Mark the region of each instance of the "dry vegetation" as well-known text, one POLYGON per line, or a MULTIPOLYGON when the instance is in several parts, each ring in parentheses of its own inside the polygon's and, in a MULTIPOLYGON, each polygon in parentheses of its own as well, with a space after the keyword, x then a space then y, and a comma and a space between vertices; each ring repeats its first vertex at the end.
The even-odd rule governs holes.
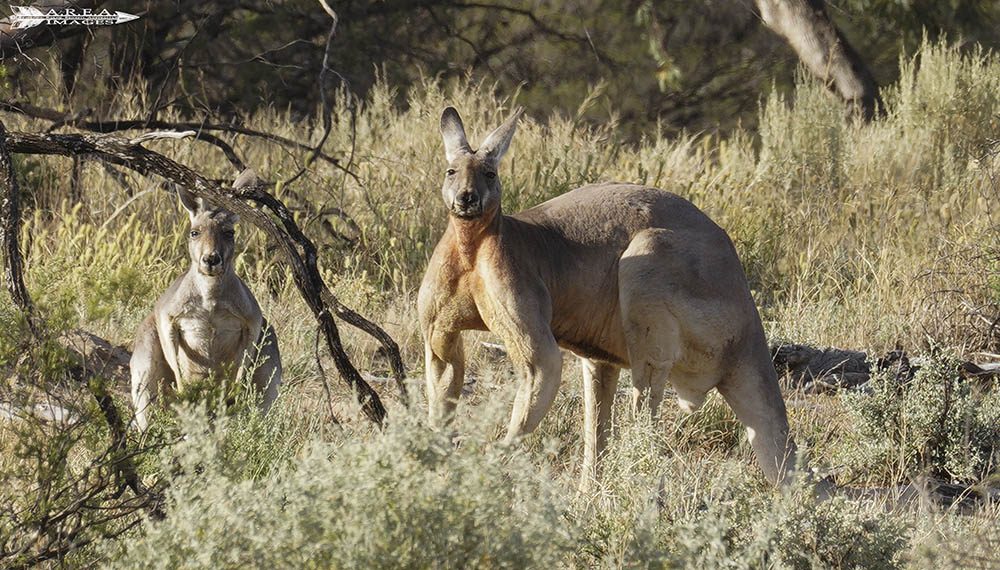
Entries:
MULTIPOLYGON (((918 503, 897 507, 886 493, 865 495, 859 489, 890 488, 929 476, 976 489, 998 484, 1000 394, 958 378, 948 358, 1000 351, 1000 242, 996 206, 1000 198, 1000 160, 993 137, 1000 133, 1000 58, 988 55, 960 56, 948 47, 930 44, 902 64, 902 80, 884 93, 888 116, 868 125, 852 119, 822 87, 803 80, 791 102, 774 96, 761 106, 759 134, 660 138, 655 133, 637 144, 619 144, 614 123, 591 127, 578 120, 601 93, 588 97, 577 116, 537 117, 523 121, 501 174, 506 212, 520 210, 589 181, 626 180, 657 186, 690 198, 730 232, 738 247, 772 338, 884 352, 897 344, 925 356, 925 370, 910 385, 879 378, 872 393, 843 396, 788 395, 793 430, 810 451, 812 465, 833 472, 856 491, 814 507, 803 487, 780 494, 766 487, 734 418, 718 397, 688 418, 668 404, 661 431, 630 417, 622 400, 605 485, 590 497, 575 493, 581 407, 577 367, 568 365, 563 392, 538 434, 517 450, 496 443, 513 380, 505 362, 477 343, 489 335, 469 335, 471 395, 460 409, 458 442, 424 427, 419 410, 408 414, 385 384, 391 424, 380 434, 358 417, 349 394, 339 396, 340 428, 329 423, 316 371, 313 321, 262 236, 244 230, 237 270, 251 286, 281 339, 286 382, 274 414, 265 421, 243 408, 212 422, 198 405, 158 417, 164 450, 140 465, 149 478, 170 481, 167 516, 112 540, 96 541, 64 560, 72 566, 100 560, 115 567, 553 567, 988 567, 1000 558, 1000 511, 995 501, 970 508, 918 503), (945 390, 959 403, 943 405, 945 390)), ((472 138, 481 137, 517 100, 495 101, 479 83, 442 86, 430 81, 403 96, 379 85, 351 121, 350 109, 338 106, 328 146, 357 177, 317 161, 308 176, 276 193, 301 211, 300 223, 322 246, 321 265, 342 301, 386 327, 400 345, 413 377, 423 376, 414 298, 424 265, 447 220, 438 194, 443 156, 437 125, 440 109, 450 103, 461 109, 472 138), (342 208, 351 221, 329 213, 342 208)), ((96 162, 85 165, 83 203, 67 202, 69 160, 20 156, 16 161, 33 212, 24 230, 29 288, 48 317, 63 327, 83 327, 124 346, 160 292, 186 264, 180 206, 151 181, 134 177, 125 189, 96 162)), ((53 430, 37 430, 30 444, 16 422, 0 422, 0 509, 14 514, 32 499, 44 450, 63 446, 68 472, 81 474, 100 438, 86 432, 54 442, 53 430)), ((296 173, 302 158, 258 139, 234 139, 246 162, 275 181, 296 173)), ((40 356, 28 364, 13 351, 22 329, 6 297, 1 304, 0 366, 40 374, 59 365, 40 356)), ((159 142, 149 145, 214 177, 233 178, 228 164, 212 147, 196 142, 159 142)), ((249 125, 305 142, 321 134, 273 109, 248 118, 249 125)), ((366 338, 346 335, 358 369, 387 377, 386 365, 366 338)), ((117 93, 101 102, 103 116, 143 116, 144 103, 117 93)), ((29 119, 4 117, 8 130, 39 130, 29 119)), ((0 517, 0 537, 13 531, 17 518, 0 517)), ((23 389, 13 381, 2 388, 10 395, 23 389)))

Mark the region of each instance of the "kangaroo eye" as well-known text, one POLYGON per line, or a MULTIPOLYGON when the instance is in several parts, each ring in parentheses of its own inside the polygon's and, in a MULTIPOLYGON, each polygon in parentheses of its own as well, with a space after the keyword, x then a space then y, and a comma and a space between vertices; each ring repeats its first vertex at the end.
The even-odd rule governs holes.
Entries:
POLYGON ((201 232, 197 230, 191 230, 189 234, 190 238, 197 238, 200 234, 201 232))
POLYGON ((457 172, 453 169, 448 169, 446 172, 447 175, 450 176, 454 175, 457 172))
POLYGON ((488 179, 495 179, 497 175, 496 173, 491 171, 484 172, 484 176, 488 179))
POLYGON ((235 231, 231 229, 229 230, 225 230, 223 233, 225 236, 230 238, 235 236, 235 231))

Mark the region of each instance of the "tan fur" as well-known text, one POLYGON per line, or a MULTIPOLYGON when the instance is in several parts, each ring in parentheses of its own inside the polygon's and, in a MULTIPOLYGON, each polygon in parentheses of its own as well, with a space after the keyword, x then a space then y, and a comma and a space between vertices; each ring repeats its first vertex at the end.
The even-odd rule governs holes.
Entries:
POLYGON ((450 212, 449 224, 432 257, 419 293, 419 311, 425 342, 426 379, 431 422, 446 422, 461 391, 465 365, 460 333, 464 330, 491 330, 503 340, 520 377, 506 439, 513 441, 536 428, 551 405, 560 384, 562 363, 560 347, 578 354, 583 366, 585 413, 583 484, 593 482, 608 435, 612 404, 620 368, 632 368, 634 410, 647 409, 655 420, 669 379, 684 410, 696 411, 711 388, 717 388, 744 423, 761 467, 772 482, 781 481, 791 467, 795 447, 789 436, 786 414, 762 327, 740 261, 727 234, 687 200, 661 190, 629 184, 586 185, 510 217, 500 212, 500 185, 495 170, 514 133, 518 113, 489 135, 477 152, 470 149, 457 111, 448 107, 441 118, 448 165, 442 194, 450 212))
MULTIPOLYGON (((182 188, 179 192, 182 203, 190 214, 189 251, 192 263, 188 272, 176 279, 156 303, 153 311, 139 327, 131 360, 132 390, 136 427, 144 432, 148 426, 147 411, 153 400, 164 391, 183 389, 184 383, 214 376, 215 380, 241 383, 246 370, 252 370, 254 384, 263 396, 262 409, 267 412, 275 399, 281 379, 281 364, 275 331, 265 322, 255 297, 233 269, 235 253, 234 226, 239 218, 226 210, 212 208, 182 188)), ((252 174, 239 176, 235 186, 250 183, 252 174)))

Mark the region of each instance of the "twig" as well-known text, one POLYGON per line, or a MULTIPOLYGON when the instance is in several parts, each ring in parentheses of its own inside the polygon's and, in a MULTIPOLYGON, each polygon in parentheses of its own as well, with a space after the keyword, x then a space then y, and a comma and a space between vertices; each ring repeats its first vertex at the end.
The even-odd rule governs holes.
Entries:
POLYGON ((130 197, 109 216, 103 221, 100 227, 102 229, 104 228, 122 212, 134 202, 143 196, 155 190, 155 188, 148 188, 137 193, 130 197))
MULTIPOLYGON (((332 46, 336 35, 339 19, 335 11, 323 0, 319 0, 322 7, 332 18, 331 26, 327 36, 321 68, 318 80, 322 111, 323 133, 307 159, 296 173, 281 183, 281 186, 289 186, 304 174, 320 153, 329 136, 332 129, 332 117, 331 104, 328 94, 328 74, 333 71, 329 65, 332 46)), ((343 83, 347 83, 341 74, 336 73, 343 83)))
POLYGON ((130 140, 129 143, 133 145, 137 145, 141 143, 153 140, 170 139, 182 139, 196 136, 197 135, 196 131, 190 130, 185 131, 157 131, 143 134, 130 140))
POLYGON ((333 396, 322 361, 319 349, 321 335, 321 331, 317 328, 316 335, 316 339, 314 345, 314 358, 322 383, 323 388, 326 396, 330 417, 332 422, 339 426, 340 423, 336 416, 333 396))

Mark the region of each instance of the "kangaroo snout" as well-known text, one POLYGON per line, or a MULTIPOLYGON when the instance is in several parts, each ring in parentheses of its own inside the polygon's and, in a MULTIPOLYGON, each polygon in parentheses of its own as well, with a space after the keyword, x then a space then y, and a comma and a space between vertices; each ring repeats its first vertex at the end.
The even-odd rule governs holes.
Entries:
POLYGON ((213 267, 221 263, 221 255, 217 252, 212 252, 202 257, 202 263, 208 267, 213 267))
POLYGON ((470 191, 466 191, 457 195, 454 201, 452 208, 453 212, 460 217, 471 217, 481 215, 481 202, 478 195, 474 192, 470 191))
POLYGON ((215 276, 224 272, 223 261, 222 255, 217 251, 212 251, 201 256, 199 271, 203 274, 209 276, 215 276))

